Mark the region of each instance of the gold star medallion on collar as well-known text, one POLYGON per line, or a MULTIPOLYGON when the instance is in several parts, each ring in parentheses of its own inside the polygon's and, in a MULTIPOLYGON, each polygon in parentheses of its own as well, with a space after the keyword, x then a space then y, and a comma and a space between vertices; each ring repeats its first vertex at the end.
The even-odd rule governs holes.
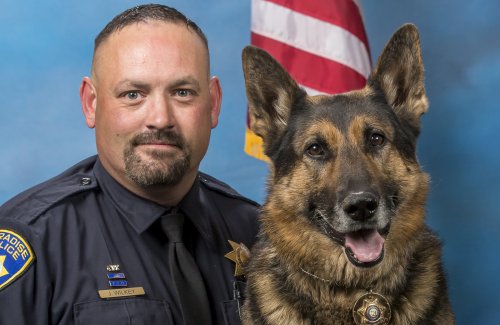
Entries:
POLYGON ((388 324, 391 318, 391 310, 390 305, 386 298, 379 294, 371 292, 365 294, 358 299, 354 305, 352 310, 354 319, 356 324, 359 325, 371 324, 378 325, 384 325, 388 324))
POLYGON ((224 256, 235 263, 235 271, 234 276, 240 276, 244 275, 244 267, 247 263, 250 256, 250 252, 248 248, 242 243, 239 244, 233 241, 229 240, 228 241, 231 246, 233 250, 226 254, 224 256))

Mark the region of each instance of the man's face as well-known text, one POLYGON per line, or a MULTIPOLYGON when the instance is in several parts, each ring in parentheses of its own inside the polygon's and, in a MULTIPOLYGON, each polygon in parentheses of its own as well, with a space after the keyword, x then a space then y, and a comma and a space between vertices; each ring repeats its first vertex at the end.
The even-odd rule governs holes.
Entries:
POLYGON ((96 129, 96 140, 99 156, 104 166, 113 177, 123 184, 146 188, 150 186, 164 185, 169 186, 176 185, 187 175, 193 177, 197 172, 199 164, 207 150, 211 129, 217 125, 220 101, 216 98, 220 93, 218 80, 209 78, 208 53, 202 40, 184 25, 180 24, 151 21, 150 22, 133 24, 111 35, 97 50, 95 56, 92 82, 95 93, 95 121, 87 116, 87 124, 96 129))

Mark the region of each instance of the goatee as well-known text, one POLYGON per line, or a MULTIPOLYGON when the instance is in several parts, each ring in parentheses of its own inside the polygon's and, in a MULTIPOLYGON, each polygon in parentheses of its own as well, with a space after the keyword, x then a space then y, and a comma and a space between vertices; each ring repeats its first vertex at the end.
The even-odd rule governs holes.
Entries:
POLYGON ((134 182, 141 187, 148 187, 158 185, 163 185, 170 186, 177 185, 182 179, 189 169, 191 157, 191 151, 182 136, 172 131, 161 131, 148 132, 139 134, 133 137, 123 151, 126 175, 134 182), (158 142, 165 143, 178 148, 173 152, 166 152, 162 150, 151 150, 147 152, 149 159, 144 161, 135 150, 137 146, 145 144, 158 143, 158 142))

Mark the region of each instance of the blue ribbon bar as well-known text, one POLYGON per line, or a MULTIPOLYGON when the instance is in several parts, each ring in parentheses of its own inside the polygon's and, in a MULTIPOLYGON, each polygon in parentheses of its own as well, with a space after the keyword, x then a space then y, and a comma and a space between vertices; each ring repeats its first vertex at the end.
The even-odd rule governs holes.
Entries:
POLYGON ((125 279, 125 274, 123 273, 108 273, 107 276, 108 279, 125 279))
POLYGON ((110 286, 113 287, 126 287, 128 284, 129 283, 125 280, 110 280, 109 283, 110 286))

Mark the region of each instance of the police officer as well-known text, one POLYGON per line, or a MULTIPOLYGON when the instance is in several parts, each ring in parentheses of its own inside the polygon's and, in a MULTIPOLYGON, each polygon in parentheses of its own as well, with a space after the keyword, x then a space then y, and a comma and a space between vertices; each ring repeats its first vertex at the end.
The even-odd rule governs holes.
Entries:
POLYGON ((174 9, 160 5, 144 5, 127 10, 113 19, 96 38, 91 76, 83 79, 80 90, 83 111, 87 125, 95 130, 98 155, 84 160, 56 177, 15 197, 0 208, 0 324, 238 324, 243 289, 241 267, 247 257, 246 248, 253 244, 257 231, 257 205, 221 182, 197 170, 207 149, 211 130, 218 122, 221 100, 220 80, 209 75, 209 60, 207 40, 196 24, 174 9), (170 220, 182 216, 174 228, 182 231, 178 240, 168 231, 170 220), (199 287, 192 288, 183 280, 196 277, 199 287), (194 262, 186 272, 184 260, 194 262))

